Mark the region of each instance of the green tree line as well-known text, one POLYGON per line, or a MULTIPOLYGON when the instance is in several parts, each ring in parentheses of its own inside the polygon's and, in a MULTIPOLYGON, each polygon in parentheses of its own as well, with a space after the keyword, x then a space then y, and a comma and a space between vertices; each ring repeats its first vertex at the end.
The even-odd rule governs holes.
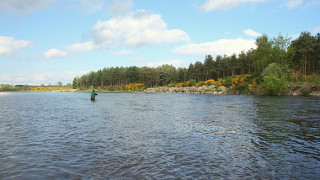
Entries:
POLYGON ((230 56, 225 55, 223 56, 219 55, 214 58, 210 55, 206 55, 204 62, 197 61, 193 64, 191 63, 188 68, 176 68, 171 65, 163 65, 156 68, 150 67, 139 67, 135 66, 125 67, 116 67, 104 68, 95 72, 91 72, 80 77, 75 77, 73 81, 73 88, 85 89, 91 87, 116 86, 137 83, 143 83, 148 87, 159 86, 163 86, 180 82, 185 82, 192 79, 199 82, 211 79, 225 78, 230 76, 234 76, 242 74, 253 74, 257 77, 261 75, 268 65, 275 63, 281 68, 291 69, 291 73, 298 76, 315 74, 320 75, 320 33, 313 37, 310 32, 302 32, 298 38, 292 41, 287 35, 286 37, 280 34, 274 38, 270 38, 266 35, 256 38, 256 48, 246 52, 242 51, 239 55, 234 54, 230 56))

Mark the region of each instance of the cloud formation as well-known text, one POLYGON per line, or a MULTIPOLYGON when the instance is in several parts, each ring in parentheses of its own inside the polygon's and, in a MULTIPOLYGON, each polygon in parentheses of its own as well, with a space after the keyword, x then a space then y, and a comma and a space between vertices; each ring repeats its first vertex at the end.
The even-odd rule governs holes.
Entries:
POLYGON ((320 33, 320 26, 318 27, 316 27, 313 31, 316 33, 320 33))
POLYGON ((222 10, 226 10, 234 8, 240 6, 242 4, 253 2, 262 2, 266 0, 206 0, 202 6, 200 7, 205 11, 209 11, 222 10))
POLYGON ((100 11, 103 8, 104 4, 104 0, 80 0, 80 2, 82 6, 82 11, 84 12, 88 12, 88 13, 100 11))
POLYGON ((19 50, 19 49, 28 48, 33 46, 33 43, 31 41, 21 40, 16 40, 12 37, 10 37, 0 36, 0 55, 10 56, 14 56, 15 52, 19 50))
POLYGON ((43 57, 48 58, 62 58, 66 56, 67 54, 67 53, 57 49, 52 48, 54 49, 51 49, 44 53, 43 57))
POLYGON ((286 1, 281 5, 284 6, 290 9, 293 9, 303 4, 303 0, 288 0, 286 1))
POLYGON ((249 28, 250 29, 247 29, 243 31, 246 35, 250 36, 255 37, 261 36, 262 34, 255 31, 249 28))
MULTIPOLYGON (((151 12, 144 10, 139 10, 125 15, 114 17, 109 20, 103 21, 99 20, 93 27, 90 34, 91 41, 77 43, 65 46, 67 54, 62 54, 58 52, 50 52, 53 54, 59 54, 54 57, 63 57, 68 54, 86 52, 94 50, 109 49, 124 46, 130 47, 130 48, 154 45, 167 44, 179 42, 188 42, 190 39, 187 33, 181 30, 177 29, 168 29, 167 25, 159 14, 154 14, 151 12)), ((122 51, 117 53, 117 55, 121 55, 128 54, 132 53, 132 51, 122 51)))
POLYGON ((217 41, 202 43, 196 44, 198 43, 189 44, 173 49, 173 53, 181 55, 186 55, 199 56, 201 57, 209 54, 213 56, 222 55, 227 55, 229 56, 233 54, 233 53, 238 54, 242 52, 240 51, 247 51, 251 49, 252 48, 256 48, 255 40, 238 38, 239 39, 221 39, 217 41))
POLYGON ((166 64, 171 65, 175 67, 181 67, 183 65, 183 61, 179 60, 170 60, 166 61, 152 62, 151 62, 146 65, 149 67, 158 67, 166 64))
POLYGON ((122 50, 118 52, 114 55, 127 55, 132 54, 135 52, 132 50, 122 50))
POLYGON ((108 11, 112 13, 115 16, 121 16, 126 14, 130 12, 133 7, 133 5, 132 0, 113 0, 113 1, 108 3, 107 6, 108 11))
POLYGON ((168 29, 166 23, 162 19, 161 15, 152 13, 148 11, 144 10, 139 10, 129 14, 125 16, 119 16, 111 19, 107 21, 98 21, 94 26, 91 33, 92 37, 94 43, 101 48, 113 48, 118 46, 123 45, 131 47, 136 47, 152 45, 164 44, 189 41, 189 37, 188 34, 181 30, 177 29, 168 29))
POLYGON ((70 45, 66 46, 66 48, 69 52, 74 53, 85 52, 90 51, 95 49, 95 44, 94 46, 93 42, 89 41, 91 42, 88 42, 77 43, 70 45))
POLYGON ((72 82, 73 78, 79 76, 80 76, 89 72, 90 71, 78 71, 70 72, 72 71, 69 71, 65 72, 53 72, 49 73, 33 74, 8 74, 0 75, 0 84, 9 84, 22 85, 26 84, 33 85, 39 85, 44 84, 49 85, 49 83, 51 84, 55 84, 60 81, 64 84, 72 82))
POLYGON ((0 3, 0 11, 2 11, 10 13, 19 15, 21 14, 30 13, 36 11, 45 9, 49 7, 54 1, 55 0, 1 0, 0 3))

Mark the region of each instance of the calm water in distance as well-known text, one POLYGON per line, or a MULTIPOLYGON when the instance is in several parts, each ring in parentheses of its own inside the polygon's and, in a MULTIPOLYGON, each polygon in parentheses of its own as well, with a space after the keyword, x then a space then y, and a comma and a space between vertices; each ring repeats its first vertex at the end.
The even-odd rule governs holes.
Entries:
POLYGON ((264 97, 219 95, 173 94, 99 93, 95 102, 90 102, 90 93, 32 92, 14 92, 16 93, 0 94, 0 179, 160 179, 302 179, 318 179, 320 175, 320 99, 301 97, 264 97))

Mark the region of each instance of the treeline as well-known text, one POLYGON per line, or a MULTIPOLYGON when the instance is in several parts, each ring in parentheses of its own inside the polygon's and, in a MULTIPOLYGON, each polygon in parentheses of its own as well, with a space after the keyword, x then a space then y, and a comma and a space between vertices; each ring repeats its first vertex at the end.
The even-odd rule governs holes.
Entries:
POLYGON ((295 80, 299 80, 303 75, 320 74, 320 33, 313 37, 310 32, 302 32, 298 38, 292 41, 288 36, 285 37, 280 34, 275 38, 269 38, 266 34, 256 39, 256 49, 252 49, 246 52, 242 52, 238 55, 234 54, 230 56, 225 55, 223 56, 218 55, 214 59, 211 55, 207 55, 203 63, 198 61, 193 64, 190 64, 188 68, 176 68, 171 65, 163 65, 156 68, 148 67, 138 67, 134 66, 128 67, 117 67, 105 68, 95 72, 91 72, 80 77, 75 77, 73 81, 73 88, 85 89, 90 87, 123 86, 129 84, 140 83, 145 84, 147 87, 160 86, 185 82, 192 79, 198 81, 205 81, 209 79, 216 79, 243 74, 253 74, 257 77, 261 76, 265 68, 272 63, 276 63, 282 68, 290 69, 292 74, 295 76, 295 80))

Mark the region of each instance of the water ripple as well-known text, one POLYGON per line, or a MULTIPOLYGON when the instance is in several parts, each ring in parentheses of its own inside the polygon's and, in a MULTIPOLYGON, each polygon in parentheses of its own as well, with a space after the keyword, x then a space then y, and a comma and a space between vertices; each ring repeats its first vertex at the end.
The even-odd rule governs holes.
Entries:
POLYGON ((229 96, 182 94, 152 94, 100 93, 95 102, 90 102, 88 93, 8 93, 0 96, 0 170, 0 179, 297 179, 315 179, 320 176, 320 147, 319 143, 320 133, 320 114, 318 110, 320 106, 320 100, 312 98, 229 96))

